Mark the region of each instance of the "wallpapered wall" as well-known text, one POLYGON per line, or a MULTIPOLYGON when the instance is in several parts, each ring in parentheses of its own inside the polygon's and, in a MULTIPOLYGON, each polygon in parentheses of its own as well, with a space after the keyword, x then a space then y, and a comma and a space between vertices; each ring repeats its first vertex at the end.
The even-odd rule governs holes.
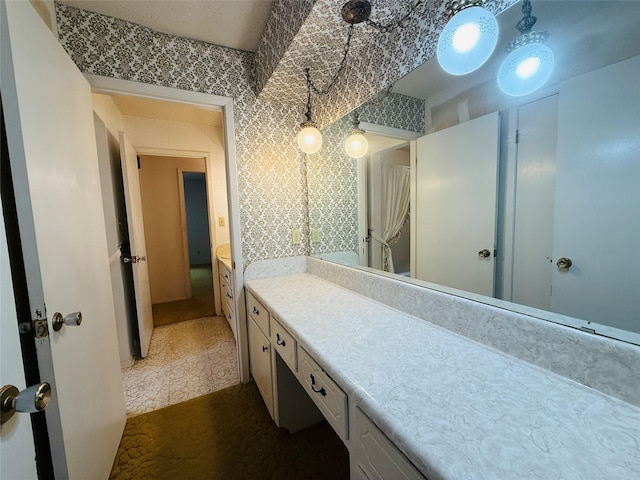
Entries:
MULTIPOLYGON (((230 97, 234 99, 235 126, 241 221, 242 247, 245 266, 255 260, 308 254, 308 203, 305 161, 296 144, 295 137, 304 112, 305 98, 304 66, 310 66, 320 86, 332 75, 341 56, 346 24, 340 19, 335 0, 276 0, 270 19, 256 54, 203 43, 160 33, 139 25, 62 5, 56 4, 59 39, 81 71, 88 73, 230 97), (299 227, 303 236, 301 245, 292 245, 290 231, 299 227)), ((422 13, 391 34, 380 34, 364 25, 356 26, 350 57, 344 72, 330 95, 315 100, 315 117, 324 126, 346 114, 404 74, 433 56, 438 33, 442 26, 441 14, 444 8, 444 0, 428 1, 422 13)), ((376 0, 373 18, 383 24, 406 12, 407 3, 393 0, 376 0)), ((486 5, 496 13, 516 0, 487 0, 486 5)))
MULTIPOLYGON (((346 154, 344 145, 353 121, 354 115, 346 115, 323 129, 323 148, 316 154, 309 156, 307 163, 307 173, 309 204, 309 223, 310 229, 320 228, 320 242, 311 243, 311 253, 315 255, 336 252, 350 252, 359 253, 358 225, 357 162, 346 154)), ((384 92, 354 110, 361 122, 366 122, 423 133, 425 122, 425 101, 403 95, 384 92)))
POLYGON ((282 257, 307 254, 306 239, 308 235, 306 177, 303 155, 298 150, 295 139, 300 107, 270 103, 256 99, 251 82, 254 54, 181 38, 156 32, 148 28, 113 18, 57 4, 57 18, 60 41, 82 72, 224 96, 233 97, 240 199, 242 246, 245 265, 259 259, 282 257), (290 231, 294 228, 302 229, 303 241, 300 245, 292 245, 290 231))
MULTIPOLYGON (((314 98, 314 119, 323 126, 327 125, 346 114, 365 101, 434 56, 439 33, 444 25, 443 14, 447 0, 428 0, 399 28, 390 33, 383 33, 365 24, 355 25, 349 58, 342 75, 329 95, 314 98)), ((261 98, 304 105, 306 94, 304 68, 310 67, 313 81, 320 87, 325 86, 333 75, 342 56, 348 25, 340 18, 340 9, 343 3, 335 0, 316 0, 309 14, 287 47, 278 46, 276 55, 269 48, 258 48, 256 64, 268 63, 272 65, 275 57, 280 57, 268 80, 261 79, 259 94, 261 98)), ((402 0, 371 0, 372 7, 371 20, 383 25, 387 25, 407 14, 416 1, 402 0)), ((485 7, 497 14, 518 0, 485 0, 485 7)), ((274 39, 272 34, 261 38, 261 43, 285 42, 291 37, 283 35, 274 39)), ((275 4, 292 4, 292 0, 277 0, 275 4)))

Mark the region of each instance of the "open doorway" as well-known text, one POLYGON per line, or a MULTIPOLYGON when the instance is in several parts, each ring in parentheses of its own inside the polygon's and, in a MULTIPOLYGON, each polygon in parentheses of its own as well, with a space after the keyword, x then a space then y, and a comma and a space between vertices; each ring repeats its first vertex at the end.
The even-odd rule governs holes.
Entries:
POLYGON ((152 155, 140 155, 140 167, 139 172, 146 243, 154 327, 216 315, 214 297, 219 291, 219 285, 212 272, 212 246, 215 242, 210 233, 205 166, 204 158, 192 158, 152 155))
MULTIPOLYGON (((145 252, 131 252, 126 268, 134 269, 144 263, 148 269, 148 279, 153 316, 152 331, 147 354, 122 369, 127 415, 137 415, 221 389, 239 382, 238 349, 234 333, 222 313, 215 247, 230 243, 227 181, 221 112, 199 112, 197 107, 182 108, 151 100, 94 94, 94 107, 97 115, 106 119, 107 129, 121 131, 120 141, 130 145, 133 155, 121 154, 121 170, 128 170, 132 162, 139 189, 141 208, 139 225, 143 227, 145 252)), ((131 224, 129 212, 125 212, 126 218, 116 218, 113 224, 123 226, 131 224)))

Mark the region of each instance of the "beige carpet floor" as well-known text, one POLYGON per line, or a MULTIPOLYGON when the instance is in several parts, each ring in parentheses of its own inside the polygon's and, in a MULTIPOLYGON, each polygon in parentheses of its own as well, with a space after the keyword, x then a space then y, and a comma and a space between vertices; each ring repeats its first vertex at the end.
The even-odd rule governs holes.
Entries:
POLYGON ((178 322, 214 315, 213 287, 211 265, 204 265, 202 266, 195 266, 190 269, 192 288, 192 297, 188 299, 162 303, 154 304, 152 309, 154 326, 156 327, 178 322))
POLYGON ((295 434, 277 428, 270 416, 254 383, 244 385, 236 385, 214 393, 129 419, 110 476, 111 480, 178 479, 223 479, 227 480, 244 479, 312 480, 328 479, 337 480, 349 478, 348 450, 328 424, 323 422, 295 434))

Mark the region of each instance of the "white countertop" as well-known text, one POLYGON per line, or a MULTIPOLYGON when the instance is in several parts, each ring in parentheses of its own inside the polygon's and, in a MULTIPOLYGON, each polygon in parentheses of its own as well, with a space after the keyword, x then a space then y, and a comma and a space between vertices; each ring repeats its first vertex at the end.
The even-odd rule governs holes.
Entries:
POLYGON ((640 478, 640 409, 626 403, 417 318, 405 314, 309 274, 305 273, 247 281, 246 285, 315 358, 348 395, 350 403, 355 401, 430 480, 445 479, 625 479, 640 478))

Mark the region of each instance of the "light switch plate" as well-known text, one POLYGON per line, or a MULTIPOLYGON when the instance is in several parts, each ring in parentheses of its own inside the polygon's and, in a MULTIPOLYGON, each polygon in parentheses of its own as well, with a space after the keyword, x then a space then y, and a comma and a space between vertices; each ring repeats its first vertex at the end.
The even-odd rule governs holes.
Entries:
POLYGON ((312 229, 311 230, 311 234, 312 242, 315 243, 320 243, 321 239, 321 229, 319 228, 314 228, 312 229))
POLYGON ((293 229, 291 233, 292 237, 292 244, 297 245, 299 245, 301 242, 301 233, 300 229, 293 229))

